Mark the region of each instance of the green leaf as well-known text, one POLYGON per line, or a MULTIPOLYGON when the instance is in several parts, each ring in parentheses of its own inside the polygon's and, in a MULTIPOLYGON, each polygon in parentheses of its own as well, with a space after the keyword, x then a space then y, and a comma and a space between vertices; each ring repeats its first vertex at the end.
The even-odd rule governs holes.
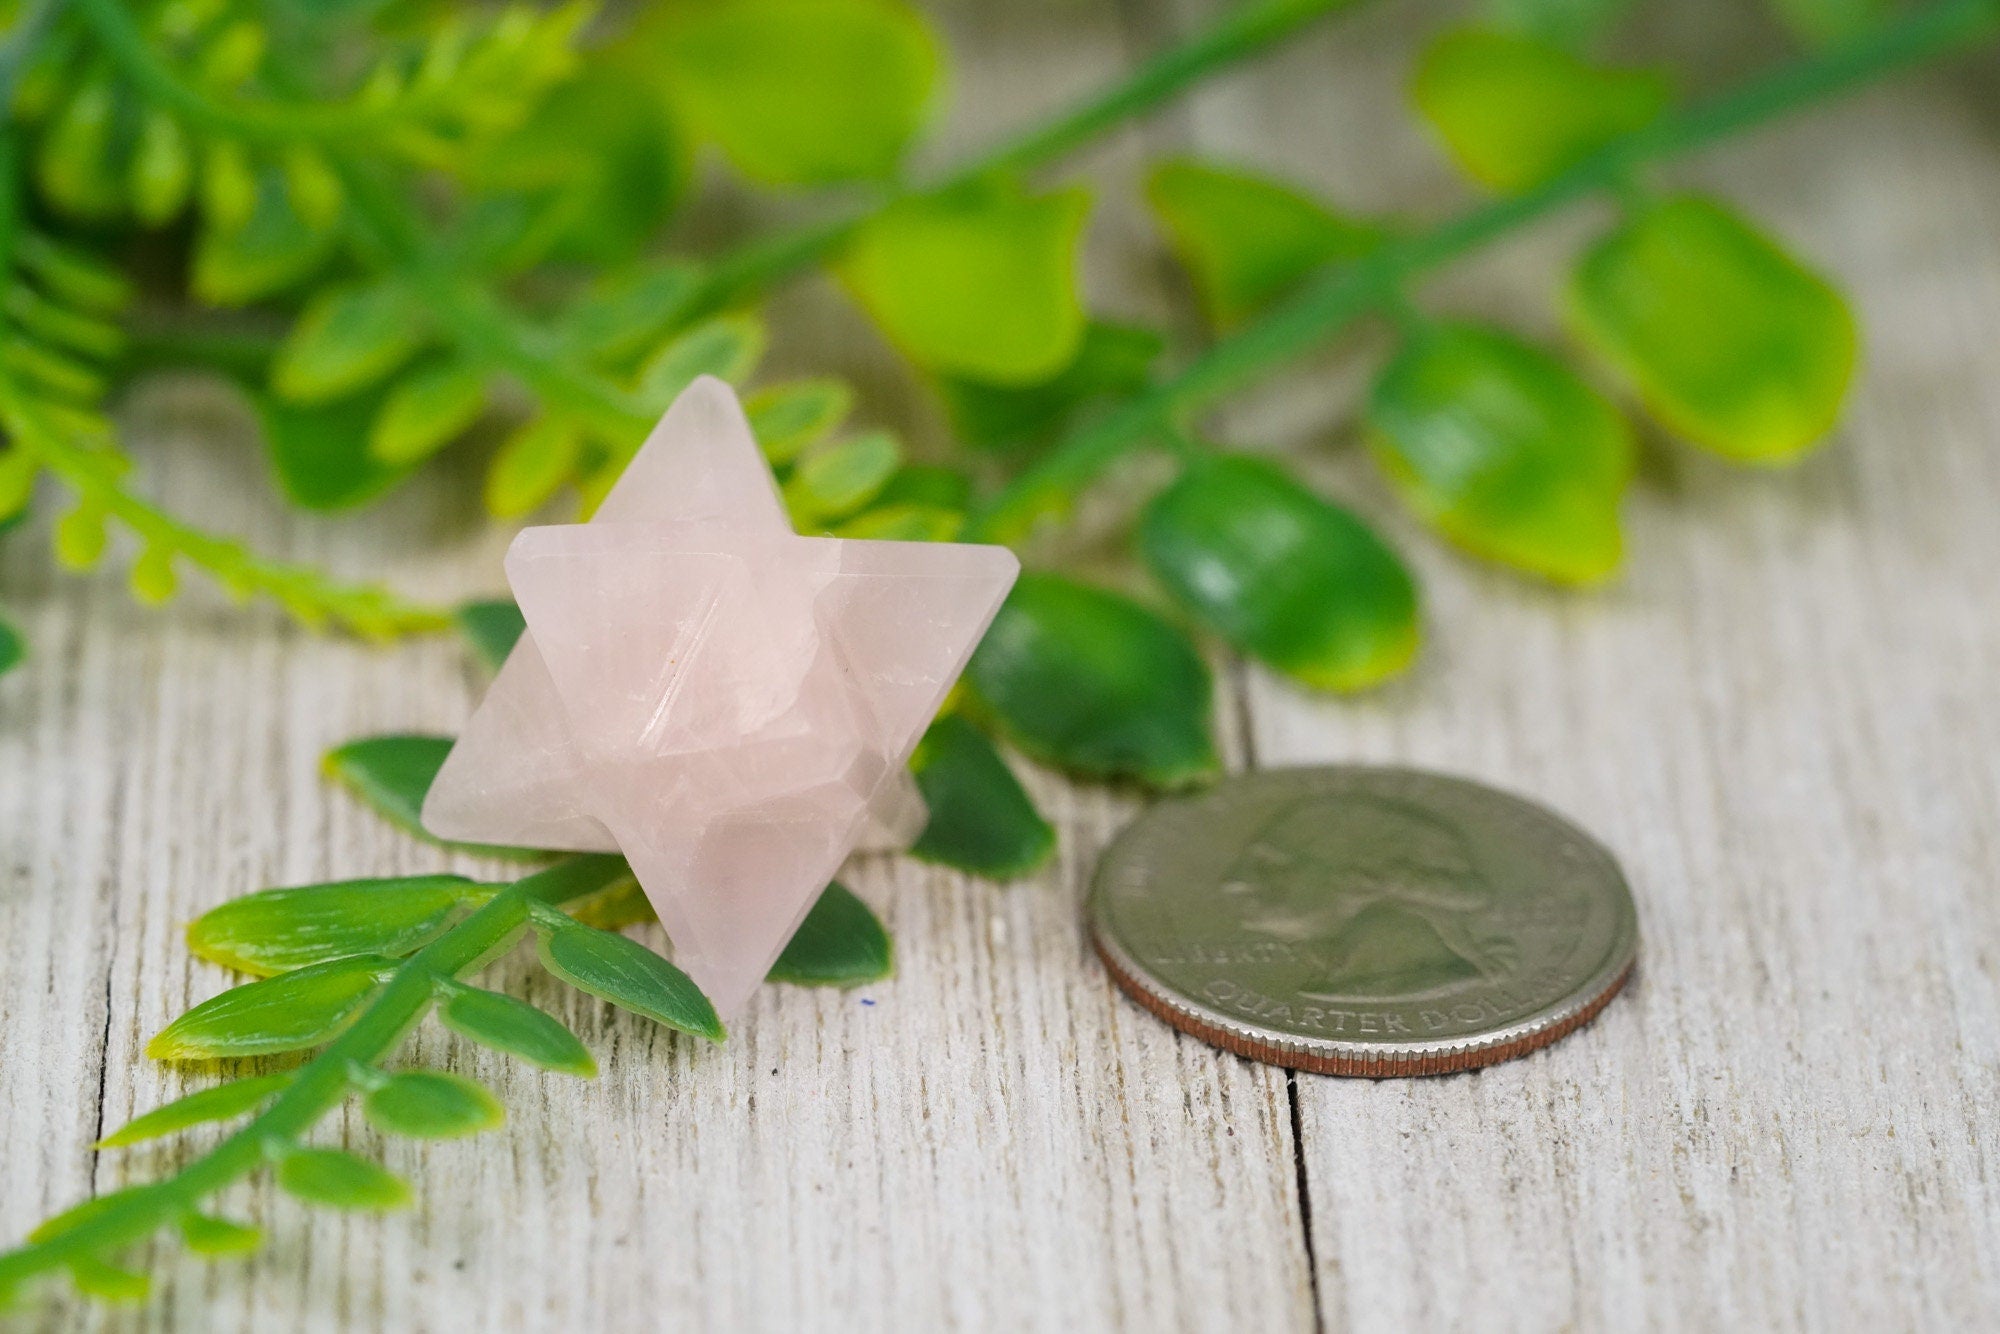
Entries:
POLYGON ((727 315, 710 318, 678 335, 655 353, 640 372, 637 391, 643 402, 662 411, 699 376, 706 374, 733 382, 747 378, 761 358, 767 341, 762 322, 749 315, 727 315))
POLYGON ((1894 6, 1887 0, 1772 0, 1772 7, 1793 33, 1807 42, 1816 45, 1828 45, 1862 36, 1892 13, 1894 6))
POLYGON ((1364 688, 1401 672, 1412 661, 1420 639, 1415 581, 1395 554, 1356 515, 1317 496, 1272 462, 1240 456, 1198 458, 1148 507, 1141 528, 1141 547, 1152 571, 1183 606, 1232 645, 1315 688, 1342 691, 1364 688))
POLYGON ((98 64, 93 72, 78 80, 66 101, 54 113, 43 131, 36 161, 36 181, 44 197, 61 213, 85 220, 105 220, 116 216, 124 204, 124 193, 111 159, 118 128, 118 93, 106 66, 98 64))
POLYGON ((725 1032, 709 1001, 683 972, 663 957, 626 937, 566 920, 543 933, 538 949, 543 963, 553 974, 579 989, 676 1030, 721 1042, 725 1032))
POLYGON ((919 504, 877 505, 835 526, 831 531, 835 536, 857 540, 942 542, 954 540, 962 532, 966 516, 962 510, 919 504))
POLYGON ((35 486, 41 467, 38 457, 22 448, 9 448, 0 453, 0 534, 9 531, 23 518, 33 498, 35 486))
POLYGON ((926 23, 911 9, 889 0, 737 0, 733 3, 683 6, 639 37, 660 62, 661 84, 682 118, 717 144, 744 175, 773 184, 815 184, 889 175, 924 118, 939 76, 940 50, 926 23))
POLYGON ((885 928, 867 905, 838 882, 832 882, 814 903, 768 974, 768 981, 805 986, 850 987, 884 979, 894 974, 893 944, 885 928))
POLYGON ((484 503, 489 513, 497 518, 514 518, 529 514, 546 503, 563 484, 573 478, 583 458, 584 436, 580 427, 567 419, 544 415, 523 424, 501 446, 489 466, 484 485, 484 503))
POLYGON ((156 1188, 152 1186, 128 1186, 90 1198, 42 1222, 29 1233, 28 1240, 32 1245, 87 1229, 91 1225, 132 1205, 156 1188))
POLYGON ((193 1093, 139 1116, 92 1146, 98 1149, 122 1147, 167 1136, 198 1125, 233 1119, 252 1111, 283 1089, 294 1077, 290 1071, 244 1078, 193 1093))
POLYGON ((185 1245, 192 1253, 212 1257, 247 1253, 258 1248, 264 1236, 259 1229, 214 1216, 190 1212, 181 1219, 180 1228, 185 1245))
POLYGON ((99 1300, 128 1304, 142 1303, 151 1291, 151 1280, 146 1274, 123 1270, 98 1259, 85 1257, 71 1261, 68 1266, 72 1281, 80 1294, 99 1300))
POLYGON ((1634 465, 1634 445, 1617 410, 1554 357, 1502 333, 1468 326, 1445 326, 1418 334, 1382 373, 1373 391, 1367 418, 1376 459, 1409 505, 1447 537, 1475 555, 1565 583, 1592 584, 1612 576, 1622 559, 1619 506, 1634 465))
POLYGON ((14 628, 3 619, 0 619, 0 674, 4 674, 19 665, 25 655, 25 644, 14 628))
POLYGON ((451 737, 410 734, 392 734, 359 739, 328 752, 321 765, 328 776, 345 786, 393 824, 416 837, 441 846, 457 847, 487 855, 532 860, 547 855, 536 850, 469 844, 455 844, 433 838, 421 825, 422 802, 453 744, 451 737))
POLYGON ((701 278, 696 268, 677 261, 662 261, 599 278, 583 298, 573 302, 564 312, 555 332, 562 346, 600 364, 628 365, 682 318, 690 298, 697 292, 701 278))
POLYGON ((866 505, 883 490, 902 463, 902 447, 893 434, 878 430, 817 446, 800 458, 783 489, 784 500, 799 531, 808 531, 850 514, 866 505))
POLYGON ((390 391, 370 426, 367 451, 374 460, 391 467, 408 466, 425 460, 470 427, 480 416, 486 405, 486 375, 476 367, 449 361, 427 366, 401 379, 390 391))
POLYGON ((1379 244, 1385 234, 1380 227, 1337 214, 1306 194, 1261 176, 1180 158, 1160 163, 1147 179, 1146 196, 1165 229, 1175 255, 1188 270, 1210 321, 1219 328, 1235 325, 1293 291, 1315 270, 1360 256, 1379 244))
POLYGON ((320 292, 308 303, 276 353, 271 382, 278 395, 295 403, 322 403, 376 383, 414 354, 426 337, 422 309, 409 292, 392 282, 337 287, 320 292))
POLYGON ((1163 340, 1151 330, 1093 320, 1087 324, 1074 357, 1062 371, 1038 384, 1005 387, 952 376, 940 377, 938 383, 955 432, 970 445, 995 450, 1024 448, 1046 443, 1067 429, 1083 409, 1104 400, 1133 394, 1148 382, 1152 366, 1163 347, 1163 340))
POLYGON ((171 600, 178 589, 178 576, 176 568, 177 551, 166 544, 156 543, 145 547, 130 568, 128 584, 134 599, 145 606, 160 606, 171 600))
POLYGON ((44 283, 52 294, 80 308, 101 313, 115 313, 131 302, 131 283, 121 271, 89 251, 30 231, 15 236, 13 256, 23 269, 44 283))
POLYGON ((1731 461, 1757 464, 1787 463, 1810 448, 1836 425, 1854 370, 1858 342, 1854 318, 1837 289, 1725 207, 1704 198, 1683 195, 1640 210, 1583 255, 1569 289, 1569 308, 1580 337, 1629 380, 1648 409, 1672 430, 1731 461))
POLYGON ((215 162, 212 158, 207 171, 208 215, 197 236, 191 282, 192 291, 201 301, 218 305, 239 305, 275 294, 308 278, 332 253, 335 232, 313 229, 295 213, 281 174, 275 168, 265 167, 246 179, 248 214, 238 223, 219 218, 214 198, 215 162))
POLYGON ((194 175, 193 157, 187 134, 173 117, 156 108, 148 109, 140 125, 129 168, 130 193, 134 210, 141 221, 156 228, 172 220, 183 209, 191 193, 194 175))
POLYGON ((456 624, 478 658, 489 670, 498 671, 525 630, 525 620, 517 604, 509 598, 465 603, 453 614, 456 624))
POLYGON ((107 544, 107 515, 101 503, 83 498, 59 520, 54 535, 54 549, 58 562, 68 569, 81 572, 91 570, 102 560, 107 544))
POLYGON ((454 1074, 430 1071, 397 1072, 367 1094, 363 1106, 368 1120, 381 1132, 415 1138, 454 1138, 498 1128, 505 1120, 504 1108, 484 1086, 454 1074))
POLYGON ((1088 194, 1077 189, 1037 197, 996 187, 904 199, 889 206, 863 226, 837 267, 848 288, 889 337, 913 361, 935 371, 1003 384, 1033 383, 1054 376, 1073 360, 1083 336, 1085 317, 1077 289, 1078 249, 1089 206, 1088 194))
POLYGON ((986 736, 957 714, 947 714, 931 724, 909 765, 929 811, 928 823, 910 850, 916 856, 996 879, 1011 879, 1029 874, 1044 864, 1055 846, 1055 833, 986 736))
POLYGON ((249 389, 259 416, 267 453, 281 488, 288 499, 307 510, 328 511, 352 508, 372 500, 405 479, 411 471, 411 464, 389 465, 369 452, 371 428, 381 412, 385 393, 378 387, 326 404, 303 405, 287 402, 258 388, 249 389))
POLYGON ((196 920, 187 930, 190 951, 214 963, 253 974, 272 975, 347 956, 366 954, 400 959, 444 933, 478 889, 472 881, 454 874, 355 880, 261 891, 224 903, 196 920))
POLYGON ((481 1044, 554 1071, 591 1079, 597 1074, 597 1065, 587 1049, 564 1024, 529 1004, 502 993, 465 987, 454 990, 440 1009, 440 1018, 447 1027, 481 1044))
POLYGON ((913 463, 900 468, 873 499, 874 504, 926 505, 939 508, 962 510, 969 505, 971 498, 971 482, 964 474, 950 467, 934 464, 913 463))
POLYGON ((1666 109, 1671 97, 1671 84, 1658 71, 1594 67, 1563 48, 1521 35, 1482 31, 1445 33, 1420 58, 1412 85, 1412 98, 1466 173, 1488 187, 1511 192, 1537 185, 1615 138, 1646 126, 1666 109))
POLYGON ((361 956, 332 961, 234 988, 194 1007, 157 1034, 147 1046, 147 1055, 159 1060, 186 1060, 250 1056, 295 1051, 319 1045, 335 1036, 378 988, 394 961, 379 957, 361 956))
POLYGON ((512 132, 490 139, 463 173, 478 190, 530 195, 543 203, 533 257, 601 264, 631 259, 667 219, 686 186, 690 163, 650 79, 625 66, 631 62, 600 56, 593 60, 589 76, 567 80, 541 99, 532 115, 512 132))
POLYGON ((845 381, 831 377, 817 377, 773 385, 750 395, 744 404, 753 431, 767 459, 776 464, 786 464, 838 426, 853 408, 854 392, 845 381))
POLYGON ((1208 778, 1220 767, 1208 727, 1212 688, 1207 666, 1183 633, 1131 599, 1046 573, 1023 574, 969 664, 965 677, 980 704, 995 717, 1013 742, 1030 755, 1088 776, 1137 778, 1159 787, 1177 787, 1208 778))
POLYGON ((378 1166, 342 1151, 329 1149, 295 1149, 284 1158, 276 1174, 279 1187, 304 1202, 339 1208, 383 1211, 407 1207, 414 1199, 408 1183, 378 1166))

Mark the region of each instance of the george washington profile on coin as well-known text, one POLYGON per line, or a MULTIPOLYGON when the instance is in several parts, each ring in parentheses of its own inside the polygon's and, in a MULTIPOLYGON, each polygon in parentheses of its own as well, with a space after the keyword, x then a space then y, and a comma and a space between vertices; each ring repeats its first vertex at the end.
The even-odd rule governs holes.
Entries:
POLYGON ((1320 961, 1317 976, 1300 988, 1301 994, 1324 999, 1417 995, 1483 977, 1501 979, 1519 958, 1512 938, 1488 925, 1498 904, 1494 887, 1483 877, 1471 842, 1447 817, 1392 797, 1358 794, 1341 797, 1305 796, 1282 807, 1260 826, 1226 873, 1220 891, 1239 905, 1244 929, 1294 946, 1320 961))
POLYGON ((1637 921, 1629 891, 1611 854, 1582 831, 1538 805, 1467 780, 1409 769, 1334 766, 1266 771, 1234 777, 1203 794, 1158 805, 1120 838, 1099 865, 1089 907, 1096 945, 1115 978, 1134 998, 1179 1027, 1244 1055, 1328 1073, 1389 1075, 1465 1069, 1542 1046, 1588 1020, 1622 984, 1636 955, 1637 921))

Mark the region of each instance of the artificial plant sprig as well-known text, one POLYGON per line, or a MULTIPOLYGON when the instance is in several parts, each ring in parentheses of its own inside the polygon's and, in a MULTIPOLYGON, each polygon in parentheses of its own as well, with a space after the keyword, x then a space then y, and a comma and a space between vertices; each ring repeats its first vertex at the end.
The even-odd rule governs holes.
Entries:
MULTIPOLYGON (((137 1301, 149 1290, 146 1277, 117 1267, 120 1253, 167 1229, 177 1229, 191 1251, 217 1256, 256 1248, 260 1232, 209 1212, 209 1197, 266 1166, 281 1188, 310 1204, 369 1209, 400 1207, 412 1199, 409 1185, 366 1160, 305 1142, 312 1129, 350 1096, 361 1095, 368 1120, 387 1134, 443 1138, 495 1128, 503 1118, 499 1105, 481 1085, 441 1072, 384 1068, 407 1034, 434 1010, 447 1028, 478 1043, 556 1072, 591 1077, 597 1066, 579 1040, 558 1021, 521 1000, 464 981, 532 932, 543 968, 574 987, 675 1030, 719 1042, 725 1036, 713 1009, 683 972, 614 928, 650 917, 621 857, 570 856, 510 884, 483 884, 447 874, 335 883, 259 892, 221 905, 189 928, 189 947, 206 959, 261 977, 195 1006, 150 1040, 147 1054, 166 1061, 230 1060, 320 1049, 296 1069, 253 1075, 198 1091, 139 1117, 97 1146, 117 1148, 248 1115, 243 1126, 165 1179, 100 1196, 43 1224, 19 1250, 0 1255, 0 1310, 35 1278, 66 1271, 87 1296, 137 1301)), ((838 884, 829 887, 772 970, 772 981, 848 987, 885 976, 891 964, 887 936, 866 906, 838 884)))
POLYGON ((1386 239, 1360 258, 1332 265, 1289 300, 1214 346, 1106 417, 1073 433, 979 508, 969 531, 1000 539, 1017 539, 1040 519, 1064 512, 1087 484, 1124 453, 1183 429, 1189 418, 1374 315, 1392 312, 1423 278, 1567 207, 1590 198, 1627 192, 1640 169, 1682 157, 1944 54, 1990 40, 2000 29, 2000 5, 1993 0, 1943 0, 1778 69, 1714 99, 1665 116, 1616 138, 1527 191, 1485 203, 1429 228, 1386 239))
MULTIPOLYGON (((214 1228, 204 1210, 208 1196, 266 1166, 276 1166, 281 1185, 323 1203, 356 1207, 406 1203, 408 1189, 360 1160, 330 1173, 329 1150, 306 1148, 303 1137, 348 1096, 374 1081, 382 1063, 416 1023, 462 985, 459 977, 494 957, 530 926, 547 934, 582 928, 547 921, 564 903, 611 888, 630 873, 618 857, 576 857, 499 889, 461 882, 445 886, 452 899, 475 907, 466 917, 398 962, 373 952, 336 955, 267 981, 250 983, 196 1007, 154 1039, 148 1050, 170 1060, 233 1057, 299 1049, 345 1029, 292 1076, 247 1124, 168 1179, 99 1197, 44 1224, 24 1248, 0 1257, 0 1297, 18 1294, 28 1279, 66 1269, 91 1295, 143 1297, 145 1280, 115 1268, 116 1254, 165 1228, 194 1226, 193 1245, 214 1228)), ((683 977, 681 987, 625 995, 621 1001, 713 1039, 722 1036, 713 1016, 683 977)), ((234 1224, 232 1234, 255 1246, 255 1234, 234 1224)), ((358 931, 382 918, 354 913, 358 931)), ((299 931, 295 921, 274 923, 282 934, 299 931)), ((259 1100, 273 1086, 254 1084, 259 1100)))

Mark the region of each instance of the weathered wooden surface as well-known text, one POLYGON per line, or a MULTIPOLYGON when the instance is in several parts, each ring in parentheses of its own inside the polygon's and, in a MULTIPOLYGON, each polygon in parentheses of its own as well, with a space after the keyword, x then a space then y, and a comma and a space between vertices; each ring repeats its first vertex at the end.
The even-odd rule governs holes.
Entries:
MULTIPOLYGON (((1243 763, 1397 758, 1469 773, 1546 799, 1599 833, 1627 861, 1646 930, 1639 979, 1593 1026, 1549 1051, 1482 1073, 1413 1083, 1293 1079, 1178 1038, 1112 992, 1077 929, 1081 885, 1129 801, 1038 776, 1035 789, 1063 827, 1059 864, 1007 890, 894 860, 853 876, 897 933, 901 976, 853 995, 770 989, 720 1050, 674 1041, 507 965, 510 980, 578 1026, 606 1071, 590 1085, 539 1075, 425 1034, 417 1050, 492 1081, 512 1110, 508 1131, 467 1144, 382 1146, 357 1122, 327 1128, 415 1176, 424 1206, 389 1220, 307 1212, 258 1185, 236 1203, 270 1225, 262 1257, 213 1267, 164 1257, 165 1292, 137 1314, 46 1307, 47 1328, 566 1330, 674 1328, 1967 1328, 2000 1307, 2000 520, 2000 80, 1991 61, 1963 77, 1930 76, 1715 156, 1688 174, 1740 197, 1849 283, 1868 327, 1868 373, 1839 441, 1796 472, 1746 477, 1657 442, 1631 510, 1632 568, 1617 590, 1586 598, 1549 594, 1455 558, 1398 517, 1352 447, 1346 413, 1359 375, 1337 361, 1249 400, 1219 425, 1245 446, 1299 450, 1331 488, 1377 515, 1425 575, 1433 644, 1409 680, 1356 703, 1309 698, 1253 670, 1226 675, 1223 726, 1243 763)), ((177 1150, 91 1155, 94 1134, 188 1086, 140 1057, 142 1038, 227 979, 186 956, 180 924, 223 898, 266 884, 432 868, 440 860, 321 785, 317 755, 354 734, 456 725, 479 683, 448 643, 377 653, 194 599, 165 614, 132 610, 114 578, 54 581, 21 539, 0 562, 0 590, 34 639, 36 658, 0 689, 0 1239, 82 1196, 157 1172, 177 1150)), ((1360 204, 1448 207, 1459 194, 1394 101, 1414 15, 1389 10, 1337 28, 1096 156, 1090 166, 1125 195, 1142 155, 1181 146, 1286 168, 1360 204)), ((448 483, 424 486, 340 525, 283 518, 261 496, 241 421, 197 388, 161 387, 131 406, 162 496, 221 527, 441 596, 493 588, 499 550, 448 483)), ((1093 81, 1198 14, 1112 15, 1065 4, 955 8, 960 127, 1005 122, 1093 81)), ((1569 220, 1440 285, 1438 301, 1545 328, 1558 264, 1589 219, 1569 220)), ((1177 310, 1129 206, 1116 205, 1091 278, 1105 300, 1156 315, 1177 310)), ((805 332, 840 319, 811 295, 787 304, 805 332)))

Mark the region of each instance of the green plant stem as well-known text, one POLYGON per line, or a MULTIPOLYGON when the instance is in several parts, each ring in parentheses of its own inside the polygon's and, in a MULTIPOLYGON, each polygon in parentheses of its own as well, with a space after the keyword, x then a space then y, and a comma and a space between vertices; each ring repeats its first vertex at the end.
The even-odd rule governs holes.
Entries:
POLYGON ((441 990, 440 979, 454 979, 490 961, 516 941, 537 904, 556 906, 608 889, 630 874, 624 860, 615 856, 589 855, 568 858, 503 889, 445 934, 399 964, 359 1016, 341 1035, 300 1068, 296 1078, 247 1124, 170 1178, 106 1196, 101 1209, 74 1226, 0 1256, 0 1294, 32 1278, 139 1242, 201 1208, 204 1199, 252 1173, 304 1135, 356 1088, 356 1071, 375 1070, 432 1007, 441 990))
POLYGON ((149 546, 156 545, 187 559, 235 594, 271 597, 301 621, 335 620, 364 637, 381 639, 404 633, 442 630, 452 626, 451 611, 405 599, 377 586, 347 584, 331 579, 315 568, 267 559, 238 541, 197 529, 129 491, 123 485, 124 458, 73 443, 10 383, 0 381, 0 419, 14 443, 78 497, 97 506, 149 546))
POLYGON ((2000 26, 2000 5, 1993 0, 1948 0, 1904 17, 1854 41, 1785 66, 1704 104, 1687 108, 1613 142, 1533 190, 1479 206, 1428 230, 1391 239, 1365 257, 1326 272, 1273 312, 1221 341, 1176 374, 1097 422, 1072 435, 979 510, 967 535, 1008 541, 1021 536, 1043 515, 1062 511, 1079 491, 1116 459, 1185 419, 1400 299, 1417 279, 1574 203, 1618 189, 1637 169, 1678 157, 1993 35, 2000 26))
MULTIPOLYGON (((869 219, 898 199, 956 188, 995 172, 1024 170, 1048 164, 1116 125, 1155 108, 1204 78, 1273 46, 1309 23, 1358 4, 1363 0, 1249 0, 1188 41, 1159 53, 1118 81, 928 183, 890 192, 849 216, 747 244, 712 267, 680 311, 684 319, 726 305, 790 278, 822 259, 869 219)), ((438 325, 468 356, 512 373, 546 401, 559 405, 610 437, 642 438, 653 420, 628 394, 604 376, 561 357, 541 332, 489 293, 467 282, 433 248, 403 200, 382 186, 372 167, 336 134, 324 146, 339 165, 367 233, 363 240, 382 257, 409 272, 439 316, 438 325)), ((224 132, 281 139, 290 125, 302 137, 320 137, 317 125, 277 107, 244 108, 221 102, 187 83, 154 52, 119 0, 78 0, 85 16, 121 69, 158 99, 196 121, 224 132)))
POLYGON ((236 138, 269 143, 312 141, 351 148, 359 141, 370 141, 400 121, 408 121, 446 104, 450 93, 442 87, 429 94, 414 94, 385 107, 353 103, 331 105, 272 100, 250 102, 219 98, 189 85, 157 57, 123 0, 73 0, 108 51, 131 78, 159 102, 195 122, 236 138))
POLYGON ((946 193, 997 173, 1029 171, 1051 164, 1118 125, 1152 111, 1204 79, 1267 50, 1316 21, 1358 6, 1366 0, 1251 0, 1232 9, 1212 26, 1144 61, 1121 80, 1092 93, 935 178, 893 190, 848 215, 746 245, 711 268, 689 306, 697 312, 725 306, 778 283, 817 263, 845 242, 861 225, 894 202, 918 195, 946 193))

